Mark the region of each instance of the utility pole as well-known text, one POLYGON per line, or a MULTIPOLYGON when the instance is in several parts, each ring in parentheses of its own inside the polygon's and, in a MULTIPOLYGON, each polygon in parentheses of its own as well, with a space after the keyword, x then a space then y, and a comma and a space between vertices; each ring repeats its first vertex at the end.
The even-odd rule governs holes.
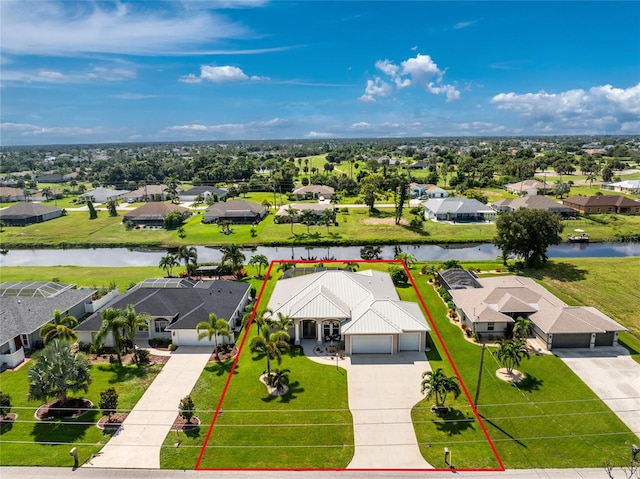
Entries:
POLYGON ((477 380, 476 391, 474 399, 474 407, 476 407, 477 409, 480 390, 482 373, 484 356, 486 345, 484 344, 483 343, 481 351, 481 355, 479 367, 477 380))

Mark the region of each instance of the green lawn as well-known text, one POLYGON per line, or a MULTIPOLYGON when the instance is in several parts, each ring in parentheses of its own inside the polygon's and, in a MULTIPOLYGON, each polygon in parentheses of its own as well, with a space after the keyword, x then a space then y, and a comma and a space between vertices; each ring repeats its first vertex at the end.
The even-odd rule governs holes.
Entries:
POLYGON ((34 417, 35 410, 43 403, 27 400, 28 385, 27 372, 33 362, 29 362, 16 371, 7 371, 0 373, 0 389, 11 396, 14 413, 19 415, 15 423, 2 429, 0 433, 0 465, 39 466, 71 466, 73 462, 69 455, 70 447, 77 447, 80 464, 86 461, 106 444, 110 437, 95 426, 101 415, 98 406, 101 392, 113 386, 119 394, 118 410, 124 412, 131 410, 160 370, 162 365, 156 365, 139 368, 130 365, 120 366, 113 364, 92 365, 91 370, 92 383, 87 394, 79 393, 76 397, 86 397, 94 403, 94 409, 76 419, 64 420, 37 421, 34 417))
MULTIPOLYGON (((517 388, 498 379, 494 374, 499 365, 488 350, 484 363, 478 410, 506 468, 577 467, 601 467, 605 460, 621 465, 628 461, 628 452, 631 444, 638 439, 579 378, 558 358, 552 355, 540 355, 524 361, 518 369, 526 374, 525 382, 517 388)), ((471 410, 459 399, 451 403, 456 412, 456 422, 448 423, 434 419, 426 409, 431 403, 424 402, 417 405, 413 412, 418 439, 426 459, 434 464, 440 464, 442 460, 442 447, 446 446, 453 451, 455 466, 461 468, 490 467, 496 465, 487 447, 480 439, 479 424, 473 420, 463 421, 459 419, 471 418, 471 410)), ((461 331, 446 318, 446 308, 424 277, 418 276, 417 281, 422 295, 470 394, 474 397, 481 348, 463 339, 461 331)), ((435 340, 436 347, 428 354, 432 367, 442 367, 451 374, 442 346, 435 340)))
MULTIPOLYGON (((246 346, 240 357, 227 393, 221 406, 223 414, 218 417, 200 464, 200 468, 345 468, 353 456, 353 429, 351 413, 348 408, 346 371, 331 366, 318 364, 303 356, 296 350, 284 355, 280 368, 291 369, 289 393, 280 398, 270 397, 259 378, 266 366, 265 359, 252 354, 246 346)), ((193 468, 195 465, 231 367, 231 361, 224 364, 209 363, 193 390, 192 395, 204 424, 198 433, 189 435, 172 433, 166 438, 161 455, 161 468, 193 468)))

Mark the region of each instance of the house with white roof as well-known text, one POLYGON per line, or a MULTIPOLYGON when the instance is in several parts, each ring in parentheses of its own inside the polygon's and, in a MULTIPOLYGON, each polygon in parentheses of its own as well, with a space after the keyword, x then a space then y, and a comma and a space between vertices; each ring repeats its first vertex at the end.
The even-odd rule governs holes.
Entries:
POLYGON ((490 207, 473 198, 453 197, 447 198, 432 198, 421 204, 425 210, 425 218, 429 220, 436 221, 469 222, 481 222, 492 221, 496 219, 496 212, 490 207))
POLYGON ((403 351, 424 351, 427 333, 430 329, 423 312, 418 304, 400 300, 389 274, 372 270, 353 272, 341 270, 328 270, 279 280, 276 284, 268 306, 274 316, 280 313, 293 319, 291 334, 297 345, 303 340, 313 340, 318 344, 344 340, 346 354, 393 354, 403 351))
POLYGON ((103 203, 112 200, 119 200, 123 199, 125 195, 130 192, 127 190, 117 190, 109 188, 100 187, 80 195, 80 199, 84 201, 91 201, 95 203, 103 203))
POLYGON ((640 194, 640 180, 625 180, 620 182, 608 183, 603 183, 601 186, 602 189, 605 189, 625 193, 636 194, 640 194))

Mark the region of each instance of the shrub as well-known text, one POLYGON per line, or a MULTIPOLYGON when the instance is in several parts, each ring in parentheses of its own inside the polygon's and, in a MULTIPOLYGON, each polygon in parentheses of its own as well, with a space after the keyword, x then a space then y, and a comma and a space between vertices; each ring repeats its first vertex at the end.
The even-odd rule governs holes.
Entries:
POLYGON ((150 363, 150 358, 149 360, 150 355, 149 351, 145 349, 138 349, 137 348, 136 353, 138 360, 140 364, 150 363))
POLYGON ((116 412, 118 401, 118 394, 115 389, 112 387, 105 390, 100 393, 99 409, 101 409, 103 416, 110 416, 116 412))
POLYGON ((448 306, 449 310, 453 312, 454 307, 455 309, 455 305, 452 301, 448 301, 447 304, 447 308, 448 306))
POLYGON ((10 395, 6 394, 1 391, 0 392, 0 417, 3 417, 10 413, 11 409, 11 399, 10 395))
POLYGON ((185 397, 180 401, 179 410, 179 415, 186 420, 187 423, 190 423, 192 418, 194 415, 195 406, 193 401, 190 395, 185 397))
POLYGON ((390 269, 390 276, 395 286, 399 285, 408 283, 408 276, 406 272, 402 267, 395 266, 390 269))
POLYGON ((168 345, 168 350, 171 351, 175 351, 177 348, 177 346, 172 343, 168 345))

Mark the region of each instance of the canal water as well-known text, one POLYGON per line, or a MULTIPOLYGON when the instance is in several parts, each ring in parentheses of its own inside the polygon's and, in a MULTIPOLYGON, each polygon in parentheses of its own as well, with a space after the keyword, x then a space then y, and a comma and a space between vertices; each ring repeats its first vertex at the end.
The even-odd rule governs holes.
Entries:
MULTIPOLYGON (((167 254, 167 250, 142 250, 122 248, 100 248, 96 249, 61 249, 11 250, 0 257, 0 266, 42 266, 65 265, 90 266, 157 266, 161 257, 167 254)), ((406 252, 414 255, 418 261, 442 261, 450 259, 463 260, 495 260, 500 254, 499 249, 490 244, 469 244, 465 245, 406 245, 382 246, 381 259, 393 259, 398 252, 406 252)), ((270 260, 294 260, 319 259, 354 260, 360 259, 361 246, 343 247, 256 247, 243 250, 248 261, 252 255, 263 254, 270 260)), ((547 254, 551 258, 576 257, 640 257, 640 243, 591 243, 589 244, 563 244, 549 247, 547 254)), ((222 255, 218 248, 198 246, 198 262, 220 262, 222 255)))

